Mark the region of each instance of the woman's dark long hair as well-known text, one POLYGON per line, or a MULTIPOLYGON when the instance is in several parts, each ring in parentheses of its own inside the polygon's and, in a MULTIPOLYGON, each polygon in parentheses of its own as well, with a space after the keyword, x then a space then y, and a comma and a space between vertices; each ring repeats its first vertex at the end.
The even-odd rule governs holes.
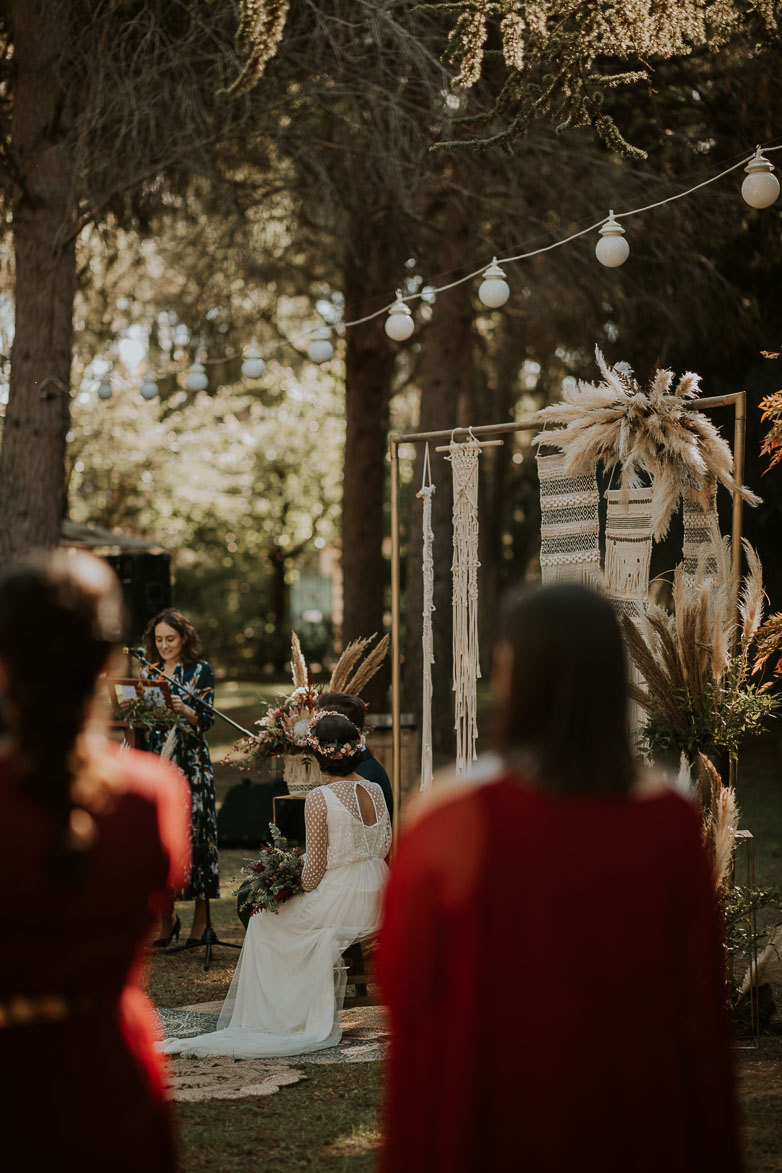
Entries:
POLYGON ((637 773, 628 730, 626 657, 619 626, 611 604, 597 592, 572 584, 527 588, 509 599, 504 610, 502 641, 508 645, 512 659, 507 697, 500 699, 497 734, 500 748, 508 759, 531 763, 538 785, 561 794, 606 796, 626 794, 637 773))
POLYGON ((27 793, 55 814, 63 833, 63 859, 67 853, 67 843, 72 827, 80 825, 71 818, 77 805, 72 791, 80 767, 77 742, 89 718, 99 674, 106 668, 108 657, 122 630, 122 607, 120 587, 108 564, 86 553, 58 550, 47 556, 11 568, 0 581, 0 659, 4 673, 4 719, 11 738, 16 772, 27 793))
MULTIPOLYGON (((350 742, 358 741, 361 735, 357 726, 346 717, 339 715, 327 715, 316 719, 312 722, 311 731, 324 746, 337 749, 350 742)), ((336 759, 313 749, 313 754, 324 774, 331 776, 345 776, 353 773, 363 758, 363 746, 355 754, 336 759)))
POLYGON ((181 611, 169 607, 157 614, 146 626, 143 638, 146 657, 151 664, 161 659, 155 643, 155 630, 158 624, 164 623, 173 628, 179 634, 183 641, 181 655, 182 662, 186 665, 192 665, 202 658, 203 650, 200 640, 195 628, 187 619, 181 611))

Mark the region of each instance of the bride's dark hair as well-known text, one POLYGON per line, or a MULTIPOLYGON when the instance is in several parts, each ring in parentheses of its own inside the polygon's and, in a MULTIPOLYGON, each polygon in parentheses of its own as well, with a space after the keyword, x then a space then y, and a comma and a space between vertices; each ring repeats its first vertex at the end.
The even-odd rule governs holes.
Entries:
POLYGON ((618 623, 612 605, 596 592, 571 583, 544 587, 528 587, 510 597, 505 606, 500 643, 507 644, 512 661, 505 697, 500 698, 497 730, 499 746, 510 763, 533 769, 538 785, 562 794, 606 796, 627 793, 637 772, 628 729, 626 656, 618 623))
POLYGON ((89 717, 99 673, 105 669, 111 649, 123 630, 121 594, 116 577, 105 562, 88 554, 60 550, 9 569, 0 581, 0 659, 4 673, 4 719, 11 737, 15 772, 26 792, 53 815, 61 831, 52 856, 60 865, 73 858, 90 838, 91 817, 74 793, 77 780, 91 772, 96 782, 95 765, 79 750, 79 740, 89 717))
POLYGON ((313 721, 310 731, 326 752, 320 752, 317 747, 313 747, 312 751, 323 773, 332 776, 344 776, 353 773, 363 758, 363 746, 357 748, 355 754, 335 757, 342 747, 354 742, 358 745, 361 735, 360 730, 348 718, 335 713, 323 716, 313 721))

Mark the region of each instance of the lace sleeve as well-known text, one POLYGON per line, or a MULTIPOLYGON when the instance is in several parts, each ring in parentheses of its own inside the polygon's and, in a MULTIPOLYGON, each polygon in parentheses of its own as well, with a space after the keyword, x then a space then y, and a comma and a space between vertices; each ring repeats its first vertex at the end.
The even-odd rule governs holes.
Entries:
POLYGON ((326 871, 328 847, 327 811, 325 796, 320 788, 316 788, 307 795, 305 802, 305 811, 306 859, 302 874, 302 885, 305 891, 310 891, 317 887, 326 871))

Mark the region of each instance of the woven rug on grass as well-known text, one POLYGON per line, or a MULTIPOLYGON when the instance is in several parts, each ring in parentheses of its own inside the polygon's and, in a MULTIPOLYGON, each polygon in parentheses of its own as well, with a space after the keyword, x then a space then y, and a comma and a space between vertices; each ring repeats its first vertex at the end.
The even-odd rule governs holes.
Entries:
POLYGON ((236 1099, 274 1094, 282 1087, 298 1083, 306 1078, 304 1073, 278 1060, 237 1060, 230 1057, 213 1057, 206 1059, 197 1059, 175 1056, 169 1062, 169 1098, 177 1102, 193 1102, 214 1099, 236 1099))
MULTIPOLYGON (((383 1007, 367 1006, 344 1009, 341 1016, 343 1038, 336 1047, 281 1059, 262 1059, 254 1060, 215 1056, 199 1059, 171 1056, 169 1065, 171 1098, 177 1101, 190 1101, 210 1099, 229 1099, 270 1094, 307 1077, 291 1063, 331 1064, 381 1061, 384 1057, 388 1034, 383 1007)), ((221 1003, 213 1002, 159 1011, 162 1035, 166 1037, 192 1037, 215 1027, 221 1003)))

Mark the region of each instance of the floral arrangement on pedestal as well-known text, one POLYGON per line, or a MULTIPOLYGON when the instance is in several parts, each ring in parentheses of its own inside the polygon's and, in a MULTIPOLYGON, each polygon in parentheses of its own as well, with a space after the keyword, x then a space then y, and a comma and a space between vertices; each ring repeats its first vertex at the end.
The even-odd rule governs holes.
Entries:
POLYGON ((326 687, 310 684, 308 668, 297 635, 293 632, 291 656, 293 691, 277 703, 269 706, 265 715, 257 722, 258 734, 238 740, 230 757, 243 769, 250 769, 257 759, 281 756, 284 760, 284 776, 290 793, 302 793, 325 781, 308 741, 311 723, 316 719, 320 696, 325 692, 348 693, 357 697, 380 667, 387 653, 389 641, 385 635, 371 648, 377 634, 351 641, 343 651, 326 687))

